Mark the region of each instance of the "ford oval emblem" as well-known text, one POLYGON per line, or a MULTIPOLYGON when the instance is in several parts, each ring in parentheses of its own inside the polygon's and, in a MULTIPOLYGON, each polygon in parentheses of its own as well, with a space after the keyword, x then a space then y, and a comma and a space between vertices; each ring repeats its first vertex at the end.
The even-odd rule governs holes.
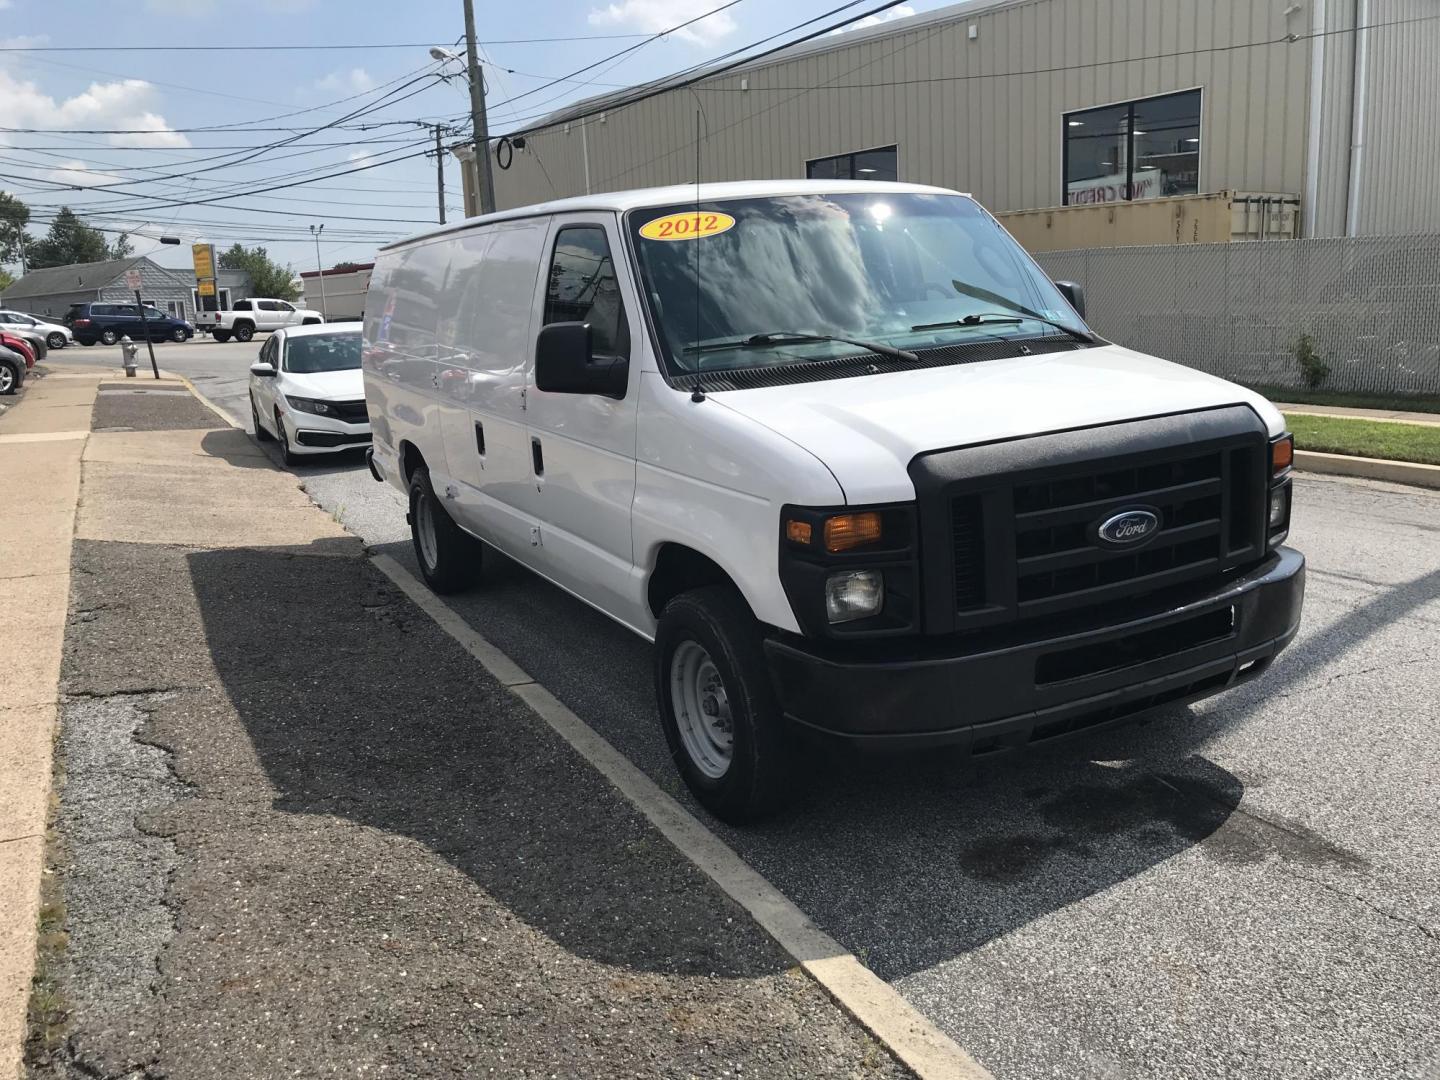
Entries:
POLYGON ((1098 524, 1095 531, 1096 538, 1102 545, 1112 547, 1132 547, 1148 541, 1160 530, 1161 521, 1158 510, 1151 508, 1136 507, 1124 510, 1109 517, 1098 524))

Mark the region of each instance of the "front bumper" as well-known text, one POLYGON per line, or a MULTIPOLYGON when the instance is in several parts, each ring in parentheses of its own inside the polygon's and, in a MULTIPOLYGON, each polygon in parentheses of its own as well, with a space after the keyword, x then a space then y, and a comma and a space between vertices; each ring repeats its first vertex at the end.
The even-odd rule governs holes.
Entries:
POLYGON ((351 423, 338 419, 287 408, 283 414, 288 430, 292 453, 328 453, 369 447, 373 438, 369 422, 351 423))
POLYGON ((1112 625, 1052 631, 1044 637, 974 633, 951 648, 922 653, 931 643, 916 643, 914 655, 868 659, 811 641, 788 636, 767 641, 764 647, 784 713, 800 724, 858 742, 904 746, 957 745, 977 755, 1016 748, 1115 723, 1163 705, 1198 700, 1258 676, 1298 632, 1306 567, 1301 553, 1282 546, 1255 569, 1215 586, 1153 604, 1154 610, 1132 610, 1112 625))

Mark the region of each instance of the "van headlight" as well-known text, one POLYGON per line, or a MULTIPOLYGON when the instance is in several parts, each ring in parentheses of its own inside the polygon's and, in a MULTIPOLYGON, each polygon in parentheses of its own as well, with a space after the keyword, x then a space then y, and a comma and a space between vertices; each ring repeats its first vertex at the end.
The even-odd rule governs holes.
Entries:
POLYGON ((830 624, 841 623, 874 616, 882 610, 884 599, 884 588, 883 575, 876 570, 845 571, 832 574, 826 580, 825 593, 827 614, 830 624))
POLYGON ((332 413, 332 407, 327 403, 321 400, 285 395, 287 403, 293 408, 299 411, 319 415, 328 415, 332 413))

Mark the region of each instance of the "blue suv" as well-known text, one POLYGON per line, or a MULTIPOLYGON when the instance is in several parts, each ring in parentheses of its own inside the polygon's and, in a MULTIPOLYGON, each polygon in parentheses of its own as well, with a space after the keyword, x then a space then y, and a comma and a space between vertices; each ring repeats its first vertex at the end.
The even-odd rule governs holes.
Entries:
POLYGON ((63 320, 72 331, 75 341, 87 346, 96 344, 113 345, 126 335, 133 340, 142 340, 147 333, 151 340, 167 340, 184 342, 194 335, 194 326, 185 320, 177 319, 153 307, 145 306, 143 324, 139 306, 134 303, 114 303, 92 302, 72 305, 63 320))

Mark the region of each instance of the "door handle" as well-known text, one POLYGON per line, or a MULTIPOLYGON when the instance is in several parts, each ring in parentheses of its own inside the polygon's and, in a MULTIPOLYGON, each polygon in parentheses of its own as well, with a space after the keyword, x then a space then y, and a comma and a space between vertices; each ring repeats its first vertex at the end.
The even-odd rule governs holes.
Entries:
POLYGON ((532 461, 534 473, 537 477, 543 476, 544 472, 543 451, 541 445, 540 438, 532 436, 532 461))

